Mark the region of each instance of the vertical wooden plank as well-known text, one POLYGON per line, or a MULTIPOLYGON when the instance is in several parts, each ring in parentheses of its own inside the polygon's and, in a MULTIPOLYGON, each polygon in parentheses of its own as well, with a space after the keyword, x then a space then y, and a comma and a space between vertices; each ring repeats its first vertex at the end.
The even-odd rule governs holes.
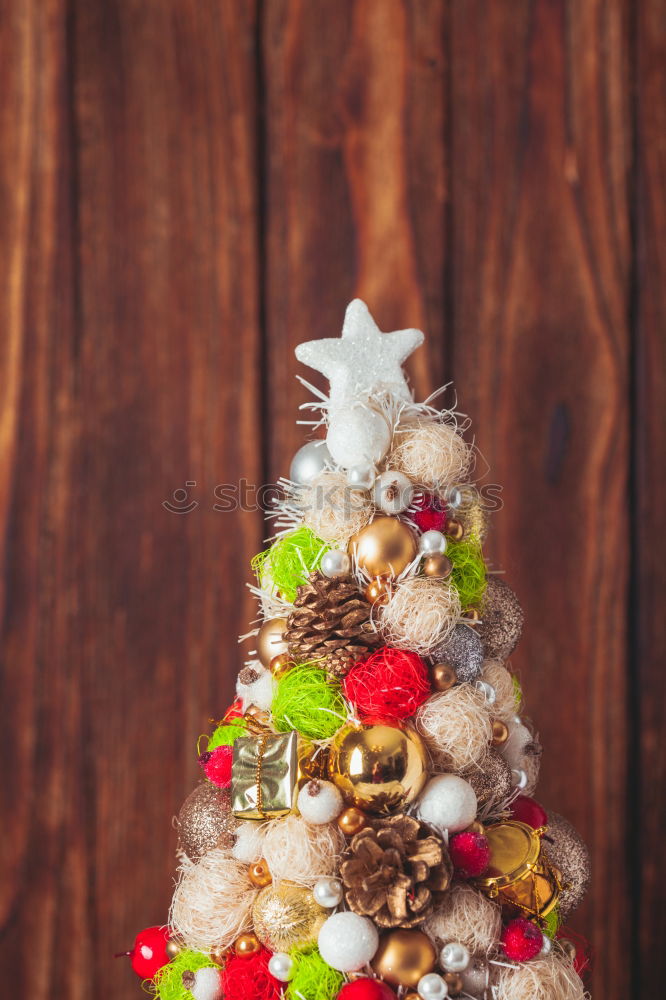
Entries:
POLYGON ((631 245, 626 190, 629 146, 626 8, 622 3, 519 2, 510 4, 454 1, 452 7, 451 64, 454 321, 456 384, 466 409, 474 416, 478 442, 491 467, 490 481, 502 484, 505 508, 496 518, 491 553, 524 602, 528 627, 513 662, 523 677, 529 712, 537 724, 545 748, 540 792, 545 804, 569 817, 585 837, 592 851, 594 878, 590 899, 571 923, 594 941, 598 955, 594 985, 597 996, 622 994, 633 982, 626 956, 629 928, 625 803, 627 771, 626 610, 629 522, 626 495, 628 472, 628 306, 631 245))
POLYGON ((666 255, 664 245, 666 219, 666 5, 658 0, 636 6, 636 98, 637 258, 636 359, 634 392, 636 461, 634 482, 635 576, 631 606, 634 616, 632 659, 633 703, 638 709, 633 772, 640 774, 640 782, 634 781, 631 803, 634 834, 636 892, 634 914, 639 937, 639 959, 636 963, 637 991, 642 997, 659 996, 666 973, 666 958, 660 945, 666 933, 666 914, 663 904, 664 867, 662 842, 666 813, 666 754, 663 737, 663 707, 666 700, 664 665, 666 658, 666 625, 663 612, 666 595, 661 538, 663 519, 664 471, 666 467, 666 431, 663 414, 666 397, 666 255))
POLYGON ((356 294, 366 299, 382 329, 421 325, 432 332, 429 344, 414 360, 413 372, 419 392, 426 392, 443 379, 441 340, 444 319, 445 193, 444 5, 432 1, 407 5, 394 0, 359 0, 350 4, 326 0, 311 4, 290 0, 270 0, 264 5, 263 60, 266 95, 266 148, 267 362, 270 407, 269 458, 271 477, 286 473, 291 456, 304 440, 303 429, 294 426, 298 403, 310 397, 295 385, 293 347, 305 339, 339 335, 345 306, 356 294))

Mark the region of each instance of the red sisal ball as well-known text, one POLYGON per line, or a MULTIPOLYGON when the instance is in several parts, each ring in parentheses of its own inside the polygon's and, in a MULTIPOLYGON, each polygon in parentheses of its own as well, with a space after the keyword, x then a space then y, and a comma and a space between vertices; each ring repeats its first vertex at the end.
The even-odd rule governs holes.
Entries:
POLYGON ((268 972, 268 963, 273 954, 263 946, 257 953, 247 956, 238 956, 233 954, 227 959, 222 976, 222 990, 225 1000, 280 1000, 282 984, 268 972))
POLYGON ((160 969, 168 963, 170 959, 166 952, 166 944, 172 934, 168 927, 153 926, 144 929, 137 934, 132 951, 123 953, 130 957, 132 967, 136 974, 143 979, 152 979, 160 969))
POLYGON ((396 1000, 396 994, 381 980, 366 978, 360 978, 344 984, 337 996, 337 1000, 396 1000))
POLYGON ((466 831, 451 836, 449 843, 449 854, 456 873, 459 877, 468 878, 477 877, 481 875, 487 870, 490 859, 490 849, 488 840, 484 835, 477 832, 466 831))
POLYGON ((506 956, 512 961, 522 962, 527 961, 537 956, 543 947, 543 935, 540 929, 532 922, 522 917, 510 921, 503 930, 501 940, 506 956))
POLYGON ((237 698, 227 710, 222 721, 227 722, 233 719, 243 717, 243 706, 242 699, 237 698))
POLYGON ((544 808, 535 800, 529 796, 525 795, 519 795, 513 801, 510 807, 512 819, 526 824, 534 829, 547 825, 548 821, 548 816, 544 808))
POLYGON ((363 716, 381 718, 388 721, 405 719, 412 715, 430 694, 431 688, 427 669, 423 661, 417 654, 386 647, 382 647, 367 658, 356 663, 343 681, 344 694, 363 716))
POLYGON ((233 751, 230 746, 222 745, 211 751, 206 751, 200 755, 199 762, 208 780, 219 788, 228 788, 231 782, 233 751))
POLYGON ((448 520, 447 513, 443 503, 439 498, 431 494, 424 493, 415 499, 414 504, 419 509, 411 513, 411 519, 422 532, 433 530, 444 531, 448 520))

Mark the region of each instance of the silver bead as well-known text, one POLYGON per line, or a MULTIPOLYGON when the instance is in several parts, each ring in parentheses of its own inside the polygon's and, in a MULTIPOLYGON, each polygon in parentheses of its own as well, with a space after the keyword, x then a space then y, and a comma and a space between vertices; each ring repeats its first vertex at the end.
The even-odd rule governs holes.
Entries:
POLYGON ((311 441, 302 446, 293 457, 290 468, 289 478, 294 482, 300 485, 307 485, 313 481, 319 473, 333 462, 325 441, 311 441))
POLYGON ((293 967, 294 963, 291 957, 287 953, 279 952, 275 952, 271 957, 268 963, 268 970, 272 976, 282 982, 287 982, 293 977, 293 967))
POLYGON ((523 790, 528 784, 528 777, 525 771, 521 769, 512 769, 511 774, 513 788, 514 787, 523 790))
POLYGON ((552 940, 548 935, 544 934, 542 948, 537 957, 543 958, 549 955, 552 949, 552 940))
POLYGON ((446 502, 447 507, 451 509, 457 509, 462 505, 463 497, 462 492, 454 486, 449 492, 446 502))
POLYGON ((422 555, 442 554, 446 551, 447 543, 445 536, 440 531, 434 530, 428 530, 421 535, 419 542, 419 550, 422 555))
POLYGON ((372 487, 375 480, 375 469, 373 465, 369 464, 353 465, 347 471, 347 484, 351 490, 366 491, 372 487))
POLYGON ((313 895, 316 902, 323 907, 331 909, 339 905, 342 900, 343 892, 341 882, 335 878, 323 878, 316 882, 313 889, 313 895))
POLYGON ((440 962, 443 968, 449 972, 460 972, 466 969, 470 962, 470 954, 467 948, 462 944, 458 942, 450 942, 441 949, 440 956, 440 962))
POLYGON ((477 679, 474 683, 475 688, 485 696, 487 706, 495 703, 496 699, 496 692, 494 687, 487 682, 477 679))
POLYGON ((351 561, 349 555, 345 552, 333 549, 326 552, 322 557, 320 564, 320 568, 323 575, 331 579, 337 577, 346 576, 350 573, 351 565, 351 561))
POLYGON ((443 977, 436 973, 430 973, 420 978, 417 987, 418 994, 423 1000, 443 1000, 448 994, 448 987, 443 977))
POLYGON ((405 510, 411 502, 413 494, 413 485, 406 475, 400 472, 388 470, 379 475, 375 481, 373 492, 374 504, 387 514, 397 514, 405 510))

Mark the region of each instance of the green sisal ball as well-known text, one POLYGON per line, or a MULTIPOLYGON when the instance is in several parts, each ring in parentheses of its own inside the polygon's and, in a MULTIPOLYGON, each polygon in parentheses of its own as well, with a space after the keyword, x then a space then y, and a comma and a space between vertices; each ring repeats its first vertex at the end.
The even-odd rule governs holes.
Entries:
POLYGON ((280 537, 269 548, 253 557, 251 565, 261 586, 278 592, 286 600, 291 602, 295 599, 298 587, 306 582, 310 574, 318 569, 322 556, 331 548, 304 525, 280 537))
POLYGON ((347 720, 348 711, 338 684, 330 680, 325 672, 313 663, 305 663, 292 668, 279 679, 271 708, 273 724, 278 731, 286 732, 295 730, 305 737, 315 740, 330 738, 347 720))

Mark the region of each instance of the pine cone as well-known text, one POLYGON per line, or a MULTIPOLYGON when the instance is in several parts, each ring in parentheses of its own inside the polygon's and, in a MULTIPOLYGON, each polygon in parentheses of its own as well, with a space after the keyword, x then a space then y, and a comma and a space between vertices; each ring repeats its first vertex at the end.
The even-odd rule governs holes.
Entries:
POLYGON ((370 621, 371 608, 354 582, 347 579, 331 579, 316 571, 309 578, 307 583, 299 587, 293 610, 288 618, 285 636, 290 656, 299 662, 319 658, 328 672, 340 677, 345 675, 356 661, 381 644, 382 637, 370 621))
POLYGON ((340 871, 345 888, 345 897, 350 909, 358 914, 371 917, 378 926, 384 928, 411 928, 423 922, 431 913, 438 894, 449 888, 452 874, 452 867, 446 846, 430 829, 413 817, 400 814, 391 817, 375 820, 351 840, 340 871))

